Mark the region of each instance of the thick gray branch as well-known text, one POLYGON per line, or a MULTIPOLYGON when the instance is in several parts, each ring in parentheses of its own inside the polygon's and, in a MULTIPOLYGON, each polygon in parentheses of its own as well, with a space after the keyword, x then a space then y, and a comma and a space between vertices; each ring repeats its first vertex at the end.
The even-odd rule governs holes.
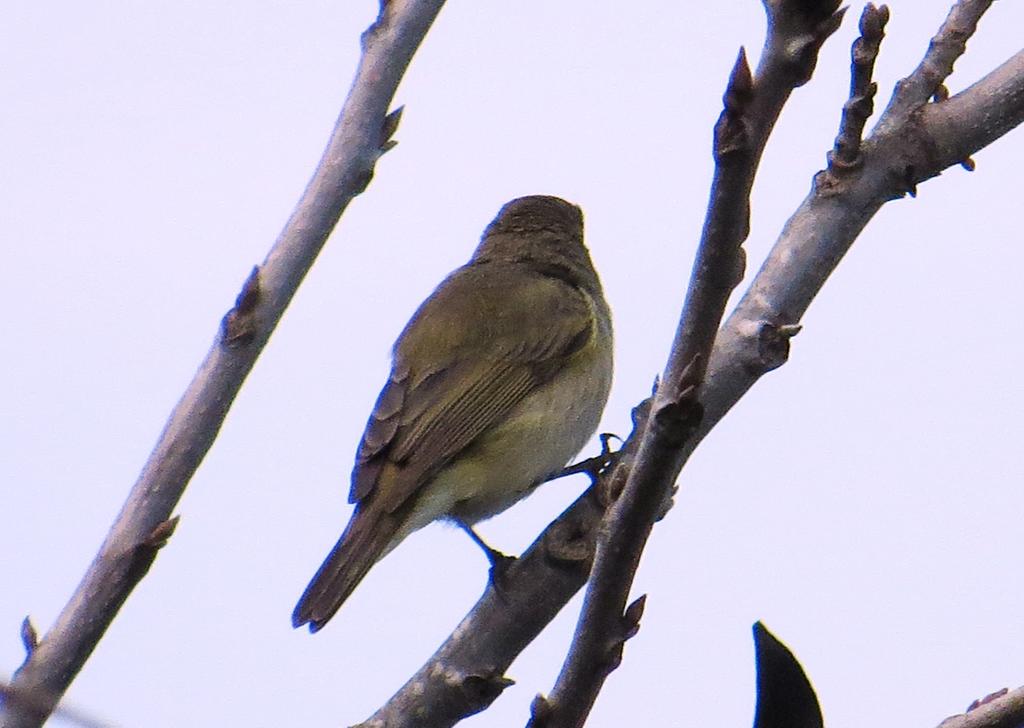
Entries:
POLYGON ((1024 51, 1020 51, 981 80, 958 94, 939 103, 930 104, 923 109, 920 120, 923 134, 929 139, 933 152, 933 165, 929 168, 919 170, 920 174, 934 176, 955 161, 962 161, 1024 122, 1024 51))
POLYGON ((10 684, 0 717, 2 728, 27 728, 41 725, 80 670, 135 585, 139 582, 173 529, 171 514, 189 481, 215 439, 232 402, 294 294, 348 203, 367 187, 379 156, 390 147, 398 116, 386 113, 405 69, 442 6, 444 0, 389 0, 372 26, 363 35, 363 53, 355 80, 324 154, 299 203, 263 264, 252 271, 234 308, 225 317, 211 349, 169 419, 149 459, 88 571, 55 623, 32 650, 10 684))

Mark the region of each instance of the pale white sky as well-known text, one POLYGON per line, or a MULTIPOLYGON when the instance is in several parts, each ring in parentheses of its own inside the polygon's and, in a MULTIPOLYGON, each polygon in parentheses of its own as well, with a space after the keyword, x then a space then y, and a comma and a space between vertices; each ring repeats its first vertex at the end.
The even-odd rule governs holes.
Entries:
MULTIPOLYGON (((362 721, 418 667, 472 605, 486 581, 486 562, 463 534, 439 525, 426 528, 379 564, 327 629, 314 637, 289 627, 293 604, 348 517, 348 476, 356 443, 388 367, 388 347, 418 303, 450 269, 464 261, 501 202, 522 194, 555 193, 584 206, 591 249, 615 315, 618 371, 602 429, 627 433, 628 414, 664 363, 702 222, 711 167, 710 131, 739 44, 756 57, 764 33, 761 4, 452 1, 430 33, 396 98, 407 107, 395 150, 382 159, 371 187, 350 208, 242 391, 213 450, 180 503, 181 526, 68 693, 72 705, 121 728, 200 726, 337 726, 362 721)), ((598 701, 591 725, 743 726, 753 718, 754 679, 750 625, 760 618, 802 659, 833 728, 859 725, 883 712, 891 725, 932 726, 990 690, 1023 683, 1024 589, 1020 582, 1022 487, 1019 289, 1024 256, 1019 228, 1022 136, 1018 130, 977 156, 977 173, 954 169, 880 212, 813 306, 787 366, 763 379, 706 441, 683 473, 677 506, 654 533, 635 588, 650 595, 642 627, 598 701)), ((0 673, 9 675, 23 658, 17 627, 27 612, 44 631, 72 592, 251 266, 263 258, 313 169, 352 77, 361 33, 376 13, 375 1, 343 2, 36 3, 8 7, 0 34, 0 177, 5 259, 0 474, 5 484, 0 514, 0 673)), ((860 4, 822 54, 816 80, 796 93, 765 156, 755 195, 748 252, 752 273, 825 160, 848 86, 848 55, 860 4)), ((518 684, 466 726, 522 725, 533 694, 550 689, 576 621, 577 598, 508 671, 518 684)), ((935 0, 895 0, 877 75, 882 105, 895 80, 915 65, 947 9, 935 0)), ((996 2, 949 84, 955 93, 1019 49, 1024 5, 996 2)), ((553 484, 480 530, 495 546, 517 552, 581 490, 581 481, 553 484)))

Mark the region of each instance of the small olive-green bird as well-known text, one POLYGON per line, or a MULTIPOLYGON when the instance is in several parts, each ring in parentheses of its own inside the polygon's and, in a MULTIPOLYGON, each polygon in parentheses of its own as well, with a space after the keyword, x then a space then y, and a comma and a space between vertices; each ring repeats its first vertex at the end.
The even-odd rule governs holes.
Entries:
POLYGON ((411 533, 433 521, 447 518, 471 532, 471 525, 507 509, 568 463, 594 434, 608 396, 613 370, 613 338, 610 312, 583 238, 582 210, 558 197, 528 196, 507 203, 487 227, 470 261, 450 274, 420 306, 394 345, 392 371, 372 411, 357 452, 349 497, 356 507, 347 527, 301 597, 293 613, 293 626, 308 624, 312 633, 326 625, 374 564, 411 533))

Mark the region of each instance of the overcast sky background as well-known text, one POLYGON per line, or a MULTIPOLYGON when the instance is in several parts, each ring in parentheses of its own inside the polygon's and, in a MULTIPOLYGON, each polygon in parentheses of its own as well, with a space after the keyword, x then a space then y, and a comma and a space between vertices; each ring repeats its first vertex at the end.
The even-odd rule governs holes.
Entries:
MULTIPOLYGON (((756 0, 725 3, 453 0, 442 12, 397 92, 405 118, 368 191, 353 202, 245 385, 217 442, 180 503, 181 525, 69 691, 69 704, 119 728, 348 725, 364 719, 422 663, 474 603, 488 577, 485 560, 463 534, 438 524, 421 531, 375 568, 327 629, 314 637, 289 625, 294 602, 347 521, 348 474, 365 419, 387 374, 389 346, 421 299, 470 252, 502 202, 525 193, 558 194, 584 207, 589 245, 615 316, 618 370, 602 429, 627 434, 630 412, 664 364, 700 231, 712 166, 709 140, 726 78, 740 44, 756 59, 765 18, 756 0)), ((879 213, 811 308, 788 365, 763 379, 701 446, 681 477, 676 507, 654 532, 634 589, 650 594, 642 627, 598 700, 590 725, 745 726, 752 720, 755 688, 750 624, 761 618, 798 656, 816 687, 828 724, 932 726, 991 690, 1023 683, 1024 591, 1020 576, 1024 389, 1020 384, 1021 163, 1024 138, 1019 129, 976 156, 976 173, 955 168, 879 213)), ((361 33, 377 14, 375 1, 341 2, 11 3, 0 31, 0 215, 4 230, 0 530, 0 676, 9 676, 24 657, 17 631, 25 613, 46 630, 81 577, 250 268, 264 257, 314 168, 355 70, 361 33)), ((822 53, 815 81, 795 93, 766 152, 754 194, 748 282, 830 149, 848 84, 848 58, 860 2, 822 53)), ((578 597, 508 671, 517 684, 467 727, 523 725, 532 695, 551 689, 576 622, 578 597)), ((877 71, 882 106, 895 82, 916 65, 948 7, 934 0, 895 0, 877 71)), ((948 86, 958 91, 1020 49, 1024 4, 999 1, 988 14, 948 86)), ((517 553, 581 491, 580 479, 553 484, 479 529, 494 546, 517 553)))

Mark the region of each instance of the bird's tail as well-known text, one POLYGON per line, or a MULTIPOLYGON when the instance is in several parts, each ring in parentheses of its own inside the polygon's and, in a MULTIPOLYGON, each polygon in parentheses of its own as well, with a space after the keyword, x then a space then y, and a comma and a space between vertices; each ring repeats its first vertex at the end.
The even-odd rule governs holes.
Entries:
POLYGON ((372 507, 365 508, 360 504, 345 530, 315 575, 299 600, 292 615, 293 627, 299 627, 307 623, 311 632, 317 632, 330 620, 376 562, 391 550, 398 529, 399 519, 392 515, 372 507))

